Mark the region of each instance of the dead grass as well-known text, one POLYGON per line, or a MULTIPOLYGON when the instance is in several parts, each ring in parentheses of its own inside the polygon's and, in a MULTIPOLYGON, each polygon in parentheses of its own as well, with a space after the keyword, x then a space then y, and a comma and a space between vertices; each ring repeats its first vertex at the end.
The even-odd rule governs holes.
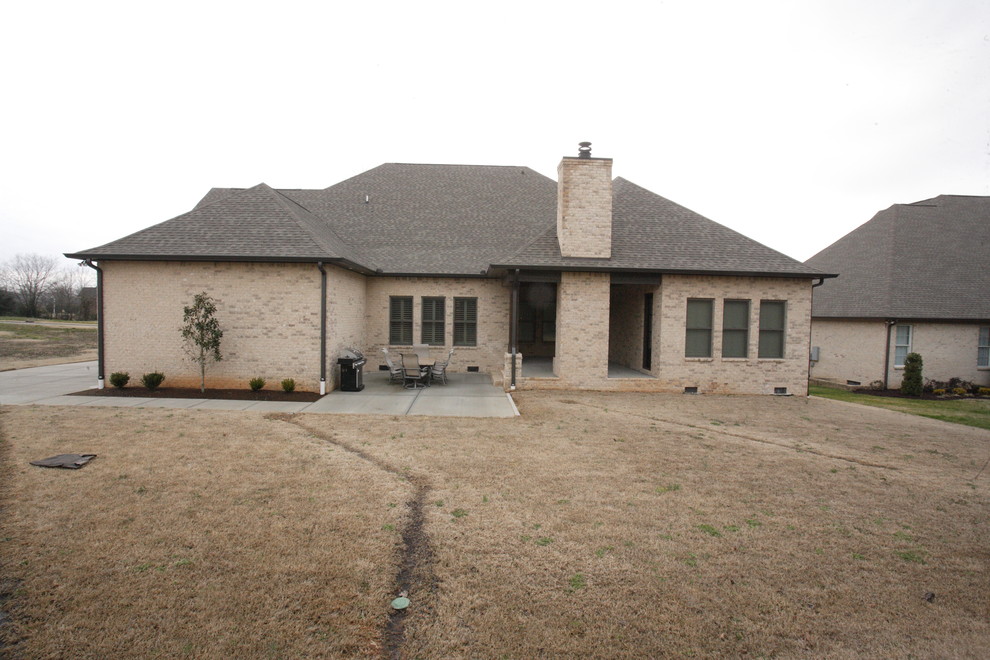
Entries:
POLYGON ((22 368, 96 359, 97 332, 95 328, 54 327, 31 324, 4 323, 0 320, 0 370, 22 368))
POLYGON ((435 589, 413 583, 401 657, 670 657, 674 656, 983 657, 990 641, 989 473, 978 474, 990 454, 987 431, 818 399, 525 392, 516 397, 524 417, 508 420, 296 415, 291 424, 243 413, 8 408, 3 411, 5 504, 0 558, 19 586, 8 604, 19 655, 124 655, 379 655, 399 556, 395 545, 414 483, 425 488, 424 530, 430 542, 435 589), (26 461, 65 451, 101 452, 100 459, 77 473, 28 468, 26 461), (156 460, 171 451, 183 457, 171 469, 156 460), (80 443, 97 426, 102 436, 80 443))

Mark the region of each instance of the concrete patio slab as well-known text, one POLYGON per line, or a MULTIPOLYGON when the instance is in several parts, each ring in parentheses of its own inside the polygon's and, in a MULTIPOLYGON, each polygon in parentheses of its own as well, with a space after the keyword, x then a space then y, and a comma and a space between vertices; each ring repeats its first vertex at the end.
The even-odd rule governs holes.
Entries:
POLYGON ((416 399, 415 393, 411 396, 403 396, 398 393, 394 394, 366 394, 362 392, 355 396, 346 396, 332 393, 315 402, 308 405, 303 412, 310 413, 366 414, 405 415, 416 399))
POLYGON ((419 397, 410 409, 408 415, 443 416, 486 417, 512 417, 516 414, 514 408, 508 401, 506 396, 503 392, 500 397, 464 396, 451 396, 419 397))
POLYGON ((152 408, 166 408, 181 409, 192 408, 198 404, 205 403, 208 399, 190 399, 168 398, 156 398, 152 399, 145 399, 146 403, 142 403, 137 407, 152 408))
POLYGON ((447 385, 438 384, 422 389, 404 389, 401 385, 389 383, 387 372, 373 372, 366 374, 364 391, 358 392, 334 391, 315 402, 287 402, 102 396, 67 396, 72 393, 95 387, 97 380, 97 362, 85 362, 0 372, 0 405, 46 405, 219 410, 243 410, 271 412, 333 414, 463 416, 470 417, 509 417, 518 414, 511 401, 500 388, 492 385, 489 375, 480 373, 450 373, 447 385))
POLYGON ((206 400, 201 403, 196 404, 192 409, 216 410, 246 410, 249 406, 255 402, 251 401, 231 400, 206 400))
POLYGON ((253 402, 244 410, 254 411, 275 412, 294 413, 299 412, 311 404, 303 402, 259 401, 261 402, 253 402))

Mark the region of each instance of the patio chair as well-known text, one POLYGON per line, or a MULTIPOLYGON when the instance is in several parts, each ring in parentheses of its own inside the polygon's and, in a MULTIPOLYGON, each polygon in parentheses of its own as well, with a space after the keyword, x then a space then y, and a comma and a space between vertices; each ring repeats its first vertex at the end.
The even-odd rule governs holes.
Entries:
POLYGON ((418 389, 426 386, 425 378, 429 375, 424 373, 419 363, 418 355, 414 353, 401 353, 403 369, 403 386, 407 389, 418 389))
POLYGON ((447 382, 445 373, 455 349, 451 348, 445 361, 434 363, 430 370, 430 376, 432 382, 438 380, 444 384, 447 382))
POLYGON ((385 360, 389 370, 390 383, 403 383, 403 369, 395 365, 392 360, 389 352, 387 348, 382 348, 381 351, 383 352, 385 360))

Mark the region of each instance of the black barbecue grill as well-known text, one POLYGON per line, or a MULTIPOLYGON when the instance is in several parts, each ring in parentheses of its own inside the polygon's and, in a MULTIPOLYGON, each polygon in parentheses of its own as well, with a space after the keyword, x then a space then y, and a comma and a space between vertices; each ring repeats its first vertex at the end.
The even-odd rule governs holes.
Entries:
POLYGON ((349 391, 356 392, 364 389, 363 376, 363 367, 367 361, 363 354, 355 348, 345 348, 341 353, 337 361, 340 368, 340 389, 343 391, 349 391))

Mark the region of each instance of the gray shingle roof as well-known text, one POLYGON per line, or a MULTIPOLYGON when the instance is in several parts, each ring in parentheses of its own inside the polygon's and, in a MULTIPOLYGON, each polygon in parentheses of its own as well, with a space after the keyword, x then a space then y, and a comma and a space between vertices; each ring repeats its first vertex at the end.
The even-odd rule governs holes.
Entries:
POLYGON ((562 259, 555 234, 557 182, 525 167, 442 165, 385 164, 322 190, 273 190, 264 183, 249 189, 212 189, 192 211, 108 244, 66 256, 77 258, 200 259, 315 261, 343 261, 357 268, 392 274, 480 275, 492 266, 530 268, 637 270, 814 277, 820 272, 623 179, 616 179, 613 188, 613 257, 607 260, 562 259))
POLYGON ((813 316, 842 318, 935 319, 990 319, 990 197, 941 195, 935 198, 910 204, 897 204, 876 214, 872 219, 806 261, 812 267, 839 273, 840 277, 814 290, 813 316))
POLYGON ((565 258, 561 256, 556 234, 556 219, 537 239, 509 258, 496 264, 505 267, 578 268, 598 268, 671 272, 750 274, 758 275, 815 277, 822 273, 795 260, 620 177, 613 182, 612 255, 610 259, 565 258))
POLYGON ((194 210, 100 247, 66 255, 73 258, 183 258, 188 259, 205 258, 229 260, 273 260, 296 261, 336 260, 361 263, 368 267, 374 268, 360 251, 342 241, 325 223, 300 205, 263 183, 254 187, 217 196, 214 201, 196 206, 194 210))

